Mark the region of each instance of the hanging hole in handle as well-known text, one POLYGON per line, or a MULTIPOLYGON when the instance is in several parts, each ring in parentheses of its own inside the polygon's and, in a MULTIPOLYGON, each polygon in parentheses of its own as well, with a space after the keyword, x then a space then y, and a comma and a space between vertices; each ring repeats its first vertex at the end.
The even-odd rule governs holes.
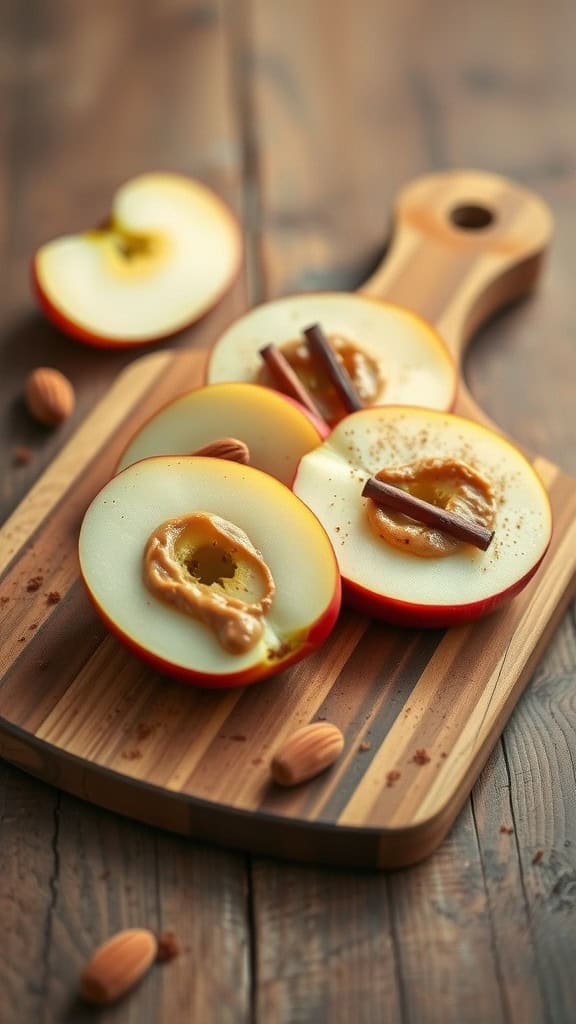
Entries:
POLYGON ((470 203, 457 206, 450 211, 450 219, 453 224, 459 228, 473 231, 485 229, 491 225, 495 219, 495 215, 490 209, 479 204, 470 203))

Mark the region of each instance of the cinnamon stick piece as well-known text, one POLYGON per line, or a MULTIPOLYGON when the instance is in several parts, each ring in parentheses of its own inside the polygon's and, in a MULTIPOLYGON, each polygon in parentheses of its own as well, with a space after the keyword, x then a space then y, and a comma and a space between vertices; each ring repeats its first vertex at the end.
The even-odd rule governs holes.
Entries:
POLYGON ((384 483, 373 478, 369 478, 363 488, 362 496, 371 498, 374 502, 384 507, 400 512, 417 521, 439 529, 457 539, 475 546, 484 551, 489 547, 495 532, 480 525, 416 497, 398 487, 384 483))
POLYGON ((363 404, 347 371, 338 359, 323 330, 319 324, 314 324, 304 330, 303 333, 307 341, 310 353, 316 356, 327 372, 348 413, 363 409, 363 404))
POLYGON ((299 402, 317 417, 323 419, 317 406, 288 361, 275 344, 269 344, 260 350, 260 355, 266 364, 275 382, 282 391, 299 402))

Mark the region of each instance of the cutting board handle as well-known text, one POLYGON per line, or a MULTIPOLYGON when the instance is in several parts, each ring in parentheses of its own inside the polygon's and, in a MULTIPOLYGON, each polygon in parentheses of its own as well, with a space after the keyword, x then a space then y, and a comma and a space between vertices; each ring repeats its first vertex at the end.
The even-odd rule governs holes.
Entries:
MULTIPOLYGON (((437 329, 460 365, 467 342, 480 325, 502 307, 531 291, 535 285, 552 232, 552 217, 546 204, 533 193, 505 178, 479 171, 455 171, 425 176, 410 183, 400 194, 395 205, 392 242, 384 261, 359 291, 406 307, 419 314, 437 329)), ((466 392, 460 396, 459 408, 473 404, 466 392)), ((482 412, 474 407, 475 414, 484 419, 482 412)))

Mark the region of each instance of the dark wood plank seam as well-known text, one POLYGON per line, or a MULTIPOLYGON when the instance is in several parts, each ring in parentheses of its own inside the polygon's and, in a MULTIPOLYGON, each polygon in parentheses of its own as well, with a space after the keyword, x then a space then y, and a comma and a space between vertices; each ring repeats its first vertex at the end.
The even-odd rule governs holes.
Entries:
POLYGON ((62 799, 62 791, 56 790, 53 817, 54 826, 51 841, 51 847, 53 859, 53 865, 49 880, 49 899, 44 923, 41 956, 41 966, 42 970, 39 989, 43 998, 48 992, 50 969, 50 956, 53 940, 53 930, 54 918, 59 895, 60 863, 60 852, 59 845, 62 799))
POLYGON ((400 1011, 400 1019, 397 1024, 408 1024, 409 1018, 407 995, 402 960, 401 944, 396 919, 395 905, 391 891, 391 882, 394 877, 387 873, 385 877, 385 890, 387 899, 390 930, 394 959, 394 973, 398 996, 398 1003, 400 1011))
POLYGON ((512 776, 506 742, 506 731, 501 736, 502 749, 508 782, 508 797, 514 837, 514 843, 516 848, 518 867, 518 875, 525 908, 525 913, 530 935, 531 944, 534 950, 536 978, 541 996, 547 1023, 554 1024, 550 1019, 545 999, 538 953, 538 946, 535 940, 530 904, 525 881, 523 863, 521 854, 515 810, 512 795, 512 776))
POLYGON ((410 90, 419 119, 425 150, 429 159, 431 169, 436 170, 443 167, 447 167, 451 163, 446 142, 445 122, 440 105, 434 92, 432 83, 428 75, 421 71, 414 71, 409 78, 410 90))
POLYGON ((247 1024, 258 1024, 258 932, 256 914, 256 887, 254 883, 254 858, 248 853, 245 858, 246 892, 246 911, 248 940, 247 961, 249 974, 248 983, 248 1017, 247 1024))
POLYGON ((227 34, 229 41, 231 76, 233 91, 231 102, 237 125, 240 152, 241 192, 241 217, 245 238, 245 273, 246 287, 250 303, 254 305, 264 301, 266 284, 261 251, 262 217, 258 147, 253 126, 256 120, 256 113, 250 79, 249 47, 253 20, 250 0, 237 0, 227 10, 227 34))
POLYGON ((489 923, 490 949, 494 965, 494 971, 498 986, 503 1021, 512 1020, 512 1009, 508 1003, 496 938, 496 933, 488 889, 486 871, 481 844, 475 804, 474 789, 470 793, 470 804, 479 864, 481 872, 489 923))

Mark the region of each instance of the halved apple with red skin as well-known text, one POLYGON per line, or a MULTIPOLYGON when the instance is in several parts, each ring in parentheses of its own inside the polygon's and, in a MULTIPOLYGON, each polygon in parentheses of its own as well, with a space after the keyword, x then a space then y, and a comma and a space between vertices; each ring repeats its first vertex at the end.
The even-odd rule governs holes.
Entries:
POLYGON ((550 503, 542 482, 521 452, 506 439, 478 423, 447 413, 407 407, 391 407, 360 411, 341 421, 324 444, 301 460, 293 490, 315 512, 332 539, 342 574, 344 601, 352 607, 395 624, 419 627, 447 627, 466 622, 492 611, 519 592, 534 575, 549 545, 552 526, 550 503), (485 552, 464 543, 449 557, 419 557, 399 549, 375 534, 369 523, 366 508, 369 499, 360 496, 366 479, 384 469, 421 463, 432 458, 466 464, 488 482, 494 494, 494 540, 485 552))
POLYGON ((35 255, 32 269, 33 285, 44 312, 60 329, 86 344, 101 347, 125 347, 151 343, 178 332, 205 314, 230 286, 240 268, 242 249, 240 230, 232 213, 212 191, 195 180, 169 173, 149 173, 130 180, 115 194, 111 215, 103 225, 80 234, 61 237, 42 246, 35 255))
POLYGON ((318 321, 352 377, 364 406, 372 406, 406 403, 445 410, 453 407, 456 391, 456 371, 453 359, 444 343, 434 329, 418 316, 402 308, 364 295, 344 292, 325 292, 288 296, 257 306, 232 324, 212 347, 207 369, 208 383, 235 380, 273 384, 259 354, 259 350, 272 342, 283 351, 319 406, 321 414, 331 423, 337 422, 345 413, 345 408, 319 365, 309 357, 302 338, 302 330, 318 321))
MULTIPOLYGON (((112 479, 95 498, 85 516, 80 533, 79 550, 81 572, 94 605, 109 628, 138 655, 159 670, 203 687, 233 687, 257 682, 304 658, 325 640, 334 626, 340 607, 340 579, 335 554, 324 530, 309 509, 285 485, 256 469, 216 459, 199 457, 158 457, 137 462, 112 479), (225 520, 245 533, 271 571, 275 586, 273 602, 263 619, 263 635, 254 647, 242 653, 229 654, 209 627, 151 593, 144 581, 144 551, 150 535, 165 521, 202 512, 225 520)), ((219 583, 210 584, 221 594, 219 583)))
POLYGON ((249 448, 251 465, 290 485, 302 456, 315 447, 327 436, 328 430, 325 424, 286 396, 251 384, 233 383, 210 385, 197 389, 172 401, 152 417, 137 433, 126 448, 118 464, 118 471, 141 459, 158 455, 190 455, 219 438, 232 437, 244 442, 249 448))

